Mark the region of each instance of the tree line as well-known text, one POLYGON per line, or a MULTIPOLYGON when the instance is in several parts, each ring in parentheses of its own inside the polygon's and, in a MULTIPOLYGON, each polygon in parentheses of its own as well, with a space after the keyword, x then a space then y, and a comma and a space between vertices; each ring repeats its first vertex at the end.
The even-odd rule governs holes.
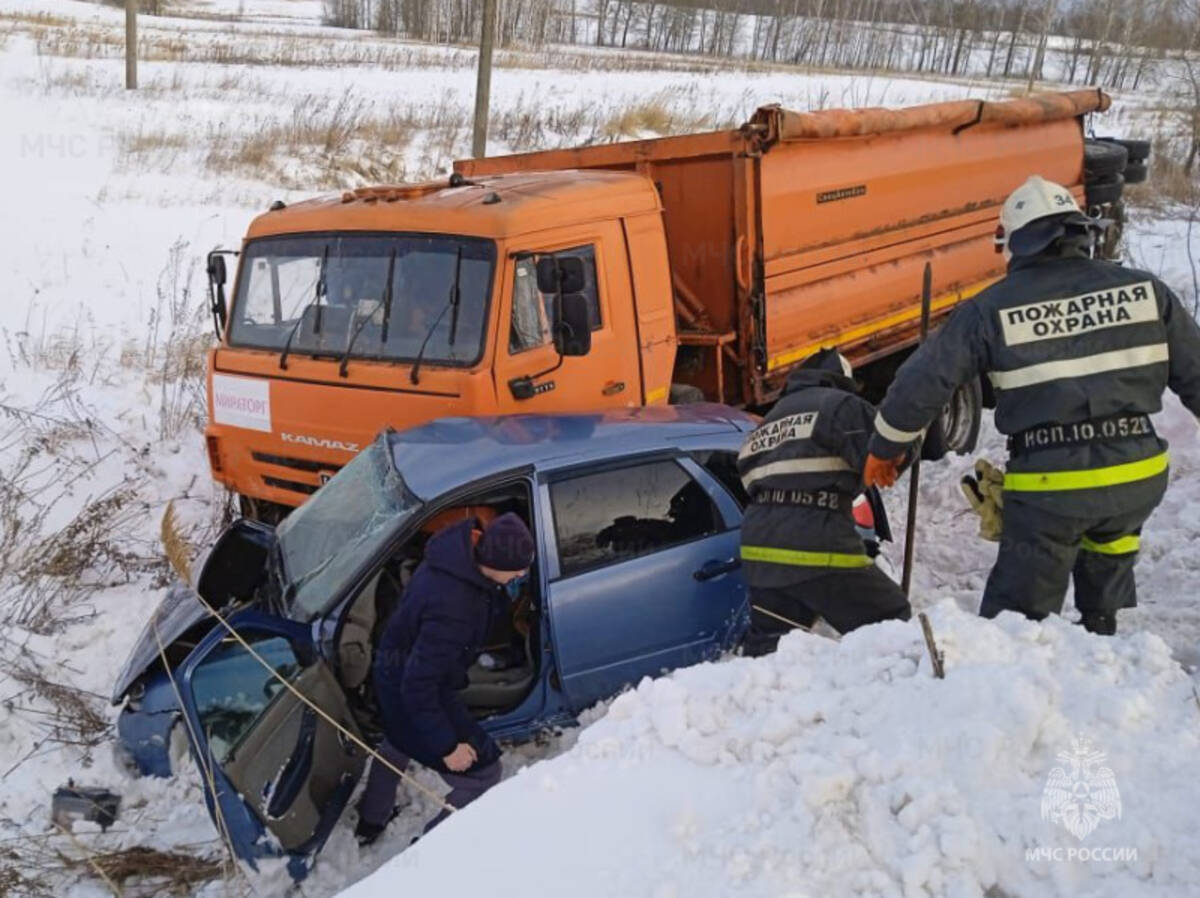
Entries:
MULTIPOLYGON (((537 46, 555 43, 626 48, 665 53, 689 53, 809 66, 1058 81, 1137 89, 1163 58, 1200 49, 1200 0, 669 0, 499 0, 497 36, 502 45, 537 46)), ((323 0, 328 24, 369 29, 432 42, 469 43, 477 40, 483 0, 323 0)))

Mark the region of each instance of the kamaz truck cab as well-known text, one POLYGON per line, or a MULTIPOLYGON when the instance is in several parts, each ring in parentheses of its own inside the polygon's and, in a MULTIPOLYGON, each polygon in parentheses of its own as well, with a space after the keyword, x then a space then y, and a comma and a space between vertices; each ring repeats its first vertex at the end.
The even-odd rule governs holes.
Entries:
POLYGON ((223 295, 224 259, 209 257, 217 296, 213 309, 225 338, 209 356, 210 423, 205 435, 214 476, 243 498, 243 513, 271 521, 304 500, 387 425, 402 428, 445 416, 512 410, 535 412, 665 403, 676 351, 657 195, 651 183, 635 175, 595 171, 528 174, 364 190, 274 209, 254 220, 246 239, 228 313, 223 295))

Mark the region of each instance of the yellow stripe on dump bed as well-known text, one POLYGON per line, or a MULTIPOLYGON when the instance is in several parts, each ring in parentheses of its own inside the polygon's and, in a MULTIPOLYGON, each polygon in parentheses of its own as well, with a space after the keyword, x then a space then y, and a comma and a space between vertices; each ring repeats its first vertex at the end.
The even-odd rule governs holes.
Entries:
MULTIPOLYGON (((844 346, 876 333, 920 318, 921 310, 919 306, 914 309, 909 309, 859 327, 850 329, 799 348, 772 357, 768 362, 768 371, 773 371, 803 360, 823 348, 833 346, 844 346)), ((938 312, 970 299, 1000 278, 991 278, 933 299, 930 304, 931 312, 938 312)))

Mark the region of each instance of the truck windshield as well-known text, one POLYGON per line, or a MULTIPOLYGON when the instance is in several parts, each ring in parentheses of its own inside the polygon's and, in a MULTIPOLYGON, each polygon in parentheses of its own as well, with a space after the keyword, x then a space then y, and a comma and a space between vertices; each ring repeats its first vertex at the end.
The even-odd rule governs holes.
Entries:
POLYGON ((427 335, 429 339, 423 358, 425 362, 470 366, 481 356, 496 248, 490 240, 453 236, 316 234, 260 239, 246 245, 228 334, 232 346, 288 351, 290 355, 341 358, 350 347, 349 358, 410 361, 416 358, 427 335), (457 315, 444 314, 457 276, 459 304, 457 315), (392 272, 391 290, 387 290, 388 272, 392 272))
POLYGON ((362 564, 374 558, 420 505, 390 462, 385 438, 381 437, 360 453, 303 505, 290 513, 276 529, 286 590, 292 593, 291 617, 306 621, 325 611, 362 564))

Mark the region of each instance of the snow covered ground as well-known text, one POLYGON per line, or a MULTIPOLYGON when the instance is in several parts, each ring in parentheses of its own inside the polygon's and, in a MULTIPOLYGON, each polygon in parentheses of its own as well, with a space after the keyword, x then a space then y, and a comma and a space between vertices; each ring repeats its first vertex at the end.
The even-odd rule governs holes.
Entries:
MULTIPOLYGON (((433 176, 468 151, 473 57, 467 52, 321 28, 315 0, 209 0, 175 4, 206 18, 143 19, 142 91, 123 91, 119 9, 69 0, 0 0, 0 171, 7 173, 0 231, 6 292, 0 322, 0 894, 108 895, 85 855, 139 846, 220 859, 220 849, 193 778, 133 781, 111 757, 110 684, 168 578, 158 545, 158 519, 171 498, 197 544, 211 537, 226 514, 225 499, 210 486, 201 438, 203 350, 208 340, 201 258, 214 245, 235 246, 249 219, 272 201, 367 181, 433 176), (48 795, 68 778, 115 788, 125 796, 121 819, 108 834, 80 824, 71 837, 49 831, 48 795)), ((399 854, 431 810, 417 800, 377 846, 360 854, 343 821, 303 892, 329 896, 400 855, 356 894, 514 892, 542 883, 598 894, 971 895, 1143 894, 1186 895, 1198 880, 1184 816, 1197 799, 1183 766, 1195 750, 1191 682, 1170 659, 1200 665, 1200 615, 1192 599, 1200 449, 1191 417, 1174 408, 1161 424, 1175 445, 1171 493, 1148 526, 1140 572, 1143 606, 1122 622, 1129 635, 1105 643, 1066 625, 986 624, 971 618, 995 548, 978 540, 955 486, 968 458, 925 468, 915 603, 932 608, 950 672, 945 683, 932 682, 915 627, 888 625, 834 644, 796 636, 775 659, 710 664, 643 687, 595 713, 596 725, 514 751, 505 763, 510 782, 413 849, 399 854), (1044 781, 1073 734, 1107 753, 1125 811, 1082 843, 1039 815, 1044 781), (1136 847, 1136 862, 1025 861, 1028 847, 1136 847)), ((797 107, 908 103, 1006 93, 1010 86, 809 73, 638 54, 551 50, 501 54, 493 86, 493 151, 729 125, 767 101, 797 107)), ((1140 213, 1130 231, 1130 254, 1196 300, 1187 245, 1200 243, 1183 219, 1140 213)), ((258 877, 235 874, 206 886, 207 894, 284 894, 285 874, 269 865, 258 877)), ((1140 120, 1143 99, 1130 97, 1099 127, 1124 130, 1140 120)), ((998 461, 1002 443, 988 425, 983 448, 998 461)), ((128 882, 124 894, 153 894, 162 884, 128 882)), ((894 523, 903 522, 903 496, 889 497, 894 523)))

